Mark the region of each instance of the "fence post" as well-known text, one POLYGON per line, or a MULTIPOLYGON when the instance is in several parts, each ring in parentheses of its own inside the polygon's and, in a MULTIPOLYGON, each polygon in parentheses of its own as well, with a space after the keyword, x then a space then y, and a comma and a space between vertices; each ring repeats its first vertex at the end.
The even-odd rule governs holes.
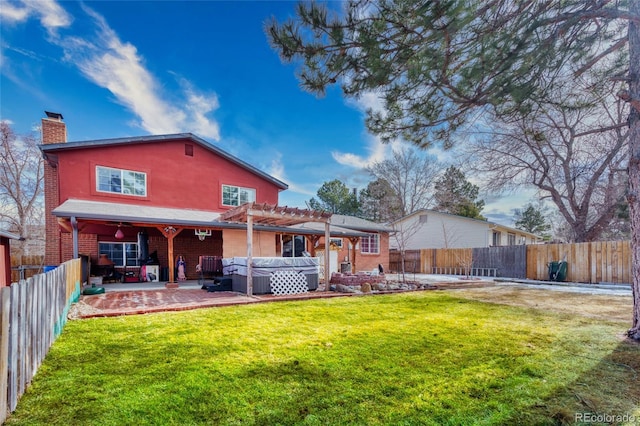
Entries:
POLYGON ((9 323, 10 301, 10 287, 5 287, 0 290, 0 424, 3 424, 7 417, 9 412, 8 407, 8 395, 7 391, 8 383, 8 367, 9 345, 9 323))

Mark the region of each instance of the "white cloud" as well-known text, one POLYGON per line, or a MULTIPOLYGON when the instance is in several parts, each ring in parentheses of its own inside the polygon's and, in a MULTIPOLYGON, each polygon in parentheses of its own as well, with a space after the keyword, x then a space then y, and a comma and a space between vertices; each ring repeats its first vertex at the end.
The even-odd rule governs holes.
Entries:
POLYGON ((357 154, 334 151, 331 154, 334 160, 340 164, 360 169, 363 169, 388 158, 393 150, 398 144, 394 142, 388 144, 382 143, 378 137, 366 134, 366 140, 368 155, 365 157, 357 154))
MULTIPOLYGON (((379 137, 366 133, 366 149, 368 153, 366 157, 357 154, 334 151, 331 154, 334 160, 340 164, 360 169, 363 169, 387 158, 392 151, 396 143, 384 144, 379 137)), ((368 92, 363 94, 356 99, 348 98, 346 104, 362 112, 363 116, 370 109, 377 111, 383 111, 383 101, 375 92, 368 92)))
POLYGON ((32 11, 29 7, 18 7, 11 3, 7 2, 3 2, 2 7, 0 7, 0 17, 5 23, 17 23, 25 21, 28 18, 32 11))
POLYGON ((218 141, 220 137, 219 124, 206 116, 220 106, 216 95, 199 93, 187 79, 178 77, 183 99, 171 103, 162 92, 162 85, 146 68, 143 57, 131 43, 121 41, 102 16, 83 4, 83 9, 94 21, 96 25, 95 37, 88 39, 73 37, 62 39, 57 43, 64 49, 66 60, 77 65, 81 72, 90 80, 98 85, 107 89, 114 95, 117 101, 135 114, 138 118, 137 125, 148 132, 158 134, 184 132, 191 132, 218 141))
MULTIPOLYGON (((87 37, 58 35, 58 29, 70 26, 74 19, 57 2, 50 0, 37 0, 11 4, 3 2, 0 12, 1 19, 20 24, 31 17, 36 17, 49 34, 49 41, 63 49, 65 61, 76 66, 85 77, 94 83, 108 90, 114 95, 116 102, 124 106, 136 116, 135 125, 150 133, 158 134, 167 133, 192 132, 215 141, 220 141, 219 123, 207 116, 219 107, 218 99, 215 93, 203 93, 193 86, 187 79, 175 76, 181 89, 177 99, 163 91, 163 84, 147 68, 143 57, 133 44, 121 40, 116 32, 109 26, 104 17, 82 3, 82 10, 92 19, 95 26, 95 33, 87 37)), ((0 51, 0 63, 5 64, 6 60, 0 51)))
POLYGON ((0 9, 0 16, 5 23, 20 23, 25 21, 32 16, 36 16, 40 21, 41 25, 47 30, 50 36, 56 36, 56 31, 60 28, 69 27, 74 20, 59 4, 52 0, 30 0, 16 3, 10 3, 4 0, 0 9))
POLYGON ((41 24, 48 30, 50 35, 54 35, 58 28, 64 28, 70 26, 73 20, 73 19, 59 4, 52 0, 38 1, 30 1, 26 3, 36 11, 36 13, 39 17, 41 24))

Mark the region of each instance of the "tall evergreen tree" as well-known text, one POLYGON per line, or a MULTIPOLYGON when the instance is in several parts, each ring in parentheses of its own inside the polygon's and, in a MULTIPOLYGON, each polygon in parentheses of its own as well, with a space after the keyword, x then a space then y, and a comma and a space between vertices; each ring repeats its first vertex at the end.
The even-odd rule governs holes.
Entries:
POLYGON ((530 203, 522 209, 516 209, 514 213, 515 219, 515 227, 517 228, 540 236, 547 237, 551 227, 544 215, 542 209, 537 207, 530 203))
POLYGON ((467 180, 465 175, 461 170, 454 166, 450 166, 439 179, 435 182, 435 192, 434 196, 436 204, 434 210, 476 219, 487 220, 480 214, 485 205, 483 200, 478 200, 479 192, 479 187, 473 184, 467 180))
POLYGON ((324 210, 335 214, 354 215, 358 214, 358 205, 357 194, 349 189, 344 183, 336 179, 324 183, 318 191, 317 194, 319 200, 312 198, 308 203, 310 208, 317 210, 324 210))
POLYGON ((366 185, 368 186, 360 191, 359 202, 359 206, 360 210, 358 216, 376 222, 388 222, 398 217, 401 217, 401 207, 397 205, 398 196, 387 180, 379 178, 366 185))

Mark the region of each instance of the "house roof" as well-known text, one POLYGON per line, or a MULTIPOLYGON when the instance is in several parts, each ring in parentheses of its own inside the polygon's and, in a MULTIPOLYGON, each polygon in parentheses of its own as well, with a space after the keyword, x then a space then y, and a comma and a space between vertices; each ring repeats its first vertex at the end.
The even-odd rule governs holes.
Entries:
POLYGON ((542 238, 535 234, 522 230, 510 227, 496 223, 484 220, 455 215, 454 214, 427 209, 421 209, 397 220, 392 222, 392 224, 398 223, 403 221, 415 215, 428 213, 431 214, 437 214, 463 220, 477 222, 477 223, 486 225, 489 227, 498 227, 505 230, 527 235, 531 237, 538 238, 542 238))
POLYGON ((152 135, 133 137, 92 140, 39 145, 39 147, 43 154, 60 152, 69 150, 98 148, 108 146, 112 146, 138 144, 151 144, 155 143, 179 140, 188 140, 241 167, 269 181, 278 187, 283 190, 288 189, 287 184, 223 150, 213 145, 207 141, 191 133, 180 133, 178 134, 152 135))
POLYGON ((101 220, 117 222, 132 222, 150 224, 171 224, 187 226, 210 226, 215 223, 220 214, 215 212, 207 211, 172 208, 145 206, 130 204, 103 202, 73 199, 68 199, 53 210, 52 214, 58 217, 74 217, 87 220, 101 220))
MULTIPOLYGON (((222 219, 219 212, 173 208, 154 207, 131 204, 104 202, 74 199, 68 199, 52 211, 53 215, 61 218, 72 217, 83 220, 105 221, 118 223, 122 222, 153 225, 177 225, 194 228, 211 228, 246 229, 246 223, 228 222, 222 219)), ((318 223, 322 227, 315 227, 308 223, 304 223, 297 226, 272 226, 268 224, 256 225, 255 229, 275 232, 307 234, 312 235, 324 235, 324 224, 318 223)), ((364 233, 341 227, 331 225, 330 234, 337 237, 366 236, 364 233)))
POLYGON ((364 219, 356 217, 336 214, 333 214, 331 218, 331 226, 338 226, 355 230, 373 232, 392 232, 394 229, 386 225, 374 222, 364 219))
POLYGON ((5 231, 0 230, 0 237, 11 239, 20 240, 21 238, 19 235, 5 231))

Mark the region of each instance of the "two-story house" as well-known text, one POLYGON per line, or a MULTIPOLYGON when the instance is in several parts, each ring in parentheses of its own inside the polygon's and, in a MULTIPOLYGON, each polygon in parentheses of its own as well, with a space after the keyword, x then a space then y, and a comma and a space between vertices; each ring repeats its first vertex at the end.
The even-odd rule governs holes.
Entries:
MULTIPOLYGON (((199 255, 230 257, 247 255, 247 224, 234 221, 221 220, 220 215, 247 203, 277 206, 279 193, 289 187, 285 183, 198 137, 189 133, 68 142, 62 114, 47 112, 42 121, 42 153, 45 160, 45 205, 46 239, 45 264, 54 265, 82 255, 89 257, 94 265, 105 257, 121 270, 133 271, 151 257, 159 266, 159 278, 173 282, 177 256, 185 260, 187 277, 194 277, 199 255)), ((325 230, 311 226, 296 228, 259 222, 253 230, 253 256, 294 256, 301 252, 291 249, 291 242, 296 241, 310 252, 326 238, 325 230)), ((330 226, 330 237, 354 243, 351 258, 354 269, 367 270, 379 264, 388 265, 388 229, 373 224, 366 233, 362 227, 330 226), (378 241, 374 251, 369 240, 378 241)))

